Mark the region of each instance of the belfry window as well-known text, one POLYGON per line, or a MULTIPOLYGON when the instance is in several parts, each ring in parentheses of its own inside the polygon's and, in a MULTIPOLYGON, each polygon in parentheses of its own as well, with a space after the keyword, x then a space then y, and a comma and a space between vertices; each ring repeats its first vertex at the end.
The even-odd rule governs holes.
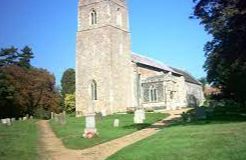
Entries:
POLYGON ((97 100, 97 84, 95 80, 93 80, 91 84, 91 96, 92 100, 97 100))
POLYGON ((157 100, 158 95, 157 90, 154 86, 151 86, 149 90, 149 94, 150 102, 157 102, 158 98, 157 100))
POLYGON ((91 25, 97 24, 97 14, 95 10, 93 9, 91 12, 90 16, 91 18, 90 17, 91 25))

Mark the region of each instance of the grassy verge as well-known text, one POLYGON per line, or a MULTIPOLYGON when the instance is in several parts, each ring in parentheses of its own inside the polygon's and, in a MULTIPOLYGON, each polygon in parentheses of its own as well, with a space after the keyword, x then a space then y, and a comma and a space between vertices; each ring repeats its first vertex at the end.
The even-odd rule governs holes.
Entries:
POLYGON ((13 125, 8 127, 1 124, 0 125, 0 159, 3 160, 33 160, 37 159, 38 156, 37 151, 38 137, 38 133, 35 122, 34 120, 29 120, 27 121, 17 121, 13 123, 13 125))
POLYGON ((176 126, 166 128, 157 134, 139 142, 129 146, 108 158, 108 160, 173 160, 246 160, 246 122, 233 122, 231 123, 212 123, 206 124, 206 123, 198 125, 176 126))
POLYGON ((147 113, 146 116, 145 124, 139 125, 134 125, 133 122, 133 114, 107 116, 101 120, 97 120, 97 129, 99 133, 98 137, 96 137, 92 139, 84 139, 82 136, 85 122, 84 118, 81 118, 67 117, 65 126, 60 125, 56 122, 54 120, 50 121, 50 124, 53 129, 58 137, 61 138, 64 144, 67 148, 76 149, 82 149, 86 148, 102 143, 121 137, 131 133, 149 126, 155 122, 167 117, 167 114, 155 113, 147 113), (120 120, 120 127, 116 128, 113 127, 113 122, 116 118, 120 120))

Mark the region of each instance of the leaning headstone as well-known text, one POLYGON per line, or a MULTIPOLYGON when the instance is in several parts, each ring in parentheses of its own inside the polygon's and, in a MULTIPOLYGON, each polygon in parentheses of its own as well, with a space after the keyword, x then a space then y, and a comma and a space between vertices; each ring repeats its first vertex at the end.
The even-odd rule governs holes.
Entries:
POLYGON ((120 123, 119 119, 115 119, 113 125, 113 127, 119 127, 119 123, 120 123))
POLYGON ((144 123, 145 117, 145 111, 143 109, 139 109, 135 111, 134 116, 134 123, 136 124, 140 124, 144 123))

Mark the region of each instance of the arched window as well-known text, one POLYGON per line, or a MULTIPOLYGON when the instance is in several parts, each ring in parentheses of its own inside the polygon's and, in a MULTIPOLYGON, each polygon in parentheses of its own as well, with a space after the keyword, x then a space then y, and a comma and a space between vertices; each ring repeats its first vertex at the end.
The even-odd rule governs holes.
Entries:
POLYGON ((91 25, 97 24, 97 14, 95 10, 93 9, 91 12, 90 16, 90 20, 91 22, 90 21, 91 25))
POLYGON ((157 100, 158 95, 157 90, 154 86, 151 86, 149 90, 150 103, 151 102, 157 102, 158 98, 157 100))
POLYGON ((97 100, 97 84, 95 80, 93 80, 91 84, 91 96, 92 100, 97 100))

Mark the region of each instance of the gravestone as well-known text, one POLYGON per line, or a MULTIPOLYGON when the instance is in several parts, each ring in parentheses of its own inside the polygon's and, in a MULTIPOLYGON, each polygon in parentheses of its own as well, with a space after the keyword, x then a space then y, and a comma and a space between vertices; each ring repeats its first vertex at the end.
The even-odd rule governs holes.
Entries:
POLYGON ((55 122, 58 122, 58 114, 54 113, 54 118, 55 122))
POLYGON ((94 101, 90 101, 92 102, 89 104, 87 112, 85 116, 85 127, 83 137, 85 138, 89 138, 89 139, 94 137, 94 136, 98 134, 97 132, 96 125, 96 120, 95 105, 96 105, 94 101))
POLYGON ((11 122, 14 122, 15 120, 15 118, 11 118, 11 122))
POLYGON ((115 127, 119 127, 119 123, 120 123, 119 119, 115 119, 113 123, 114 128, 115 127))
POLYGON ((27 120, 27 117, 23 117, 23 121, 27 120))
POLYGON ((143 124, 145 119, 145 113, 144 109, 137 109, 134 114, 134 123, 137 124, 143 124))
POLYGON ((33 119, 33 116, 30 116, 30 119, 33 119))
POLYGON ((66 121, 65 120, 65 116, 64 112, 59 114, 59 118, 57 119, 59 119, 59 123, 62 125, 65 125, 66 121))
POLYGON ((7 122, 6 119, 1 119, 1 123, 6 125, 7 122))
POLYGON ((11 119, 10 118, 6 118, 6 124, 7 126, 11 126, 11 119))
POLYGON ((18 121, 19 119, 21 122, 22 118, 23 117, 19 117, 18 121))
POLYGON ((95 135, 97 134, 96 123, 96 117, 95 119, 96 114, 94 113, 88 113, 87 115, 86 113, 85 119, 86 125, 84 131, 83 137, 86 138, 91 138, 95 135))
POLYGON ((54 112, 51 112, 51 119, 54 119, 54 112))

